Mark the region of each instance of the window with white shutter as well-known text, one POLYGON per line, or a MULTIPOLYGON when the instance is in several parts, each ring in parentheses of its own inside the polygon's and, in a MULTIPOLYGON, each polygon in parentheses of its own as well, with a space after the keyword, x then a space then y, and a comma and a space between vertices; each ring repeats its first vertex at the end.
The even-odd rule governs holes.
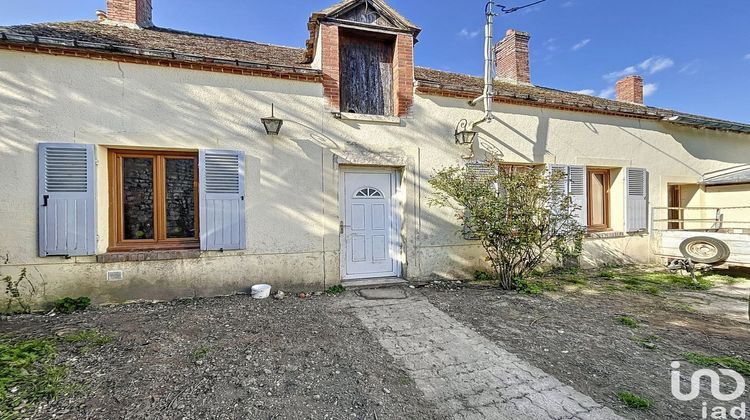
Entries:
POLYGON ((245 231, 244 154, 240 151, 212 150, 202 150, 199 157, 200 179, 200 236, 201 250, 228 250, 245 249, 245 231))
POLYGON ((73 256, 94 255, 96 243, 95 184, 95 150, 93 145, 61 143, 40 143, 39 148, 39 255, 43 257, 50 256, 73 256))
POLYGON ((647 199, 648 193, 648 172, 642 168, 626 168, 626 231, 629 233, 648 230, 648 203, 647 199))
MULTIPOLYGON (((579 209, 575 211, 575 216, 578 220, 581 226, 587 226, 588 215, 587 210, 587 172, 585 166, 578 165, 548 164, 548 174, 558 172, 564 175, 557 180, 555 186, 561 194, 569 196, 572 201, 579 209)), ((550 203, 554 208, 560 204, 550 203)))
POLYGON ((578 165, 570 165, 568 168, 568 193, 571 198, 573 204, 579 209, 575 211, 575 215, 581 227, 587 225, 588 212, 587 209, 587 174, 586 167, 578 165))

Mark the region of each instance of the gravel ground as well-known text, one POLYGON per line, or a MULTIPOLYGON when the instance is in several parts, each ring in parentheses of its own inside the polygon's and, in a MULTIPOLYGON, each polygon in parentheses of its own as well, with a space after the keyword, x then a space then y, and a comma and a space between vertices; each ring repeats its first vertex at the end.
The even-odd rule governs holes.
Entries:
POLYGON ((368 333, 355 317, 335 305, 336 297, 322 296, 303 299, 296 298, 255 300, 246 295, 219 298, 187 300, 166 303, 138 304, 96 309, 67 316, 16 316, 0 322, 0 333, 9 333, 16 338, 58 337, 72 332, 93 328, 113 337, 111 342, 87 352, 76 345, 60 341, 58 362, 70 365, 70 381, 82 384, 74 395, 40 405, 34 417, 83 419, 156 418, 351 419, 439 418, 433 406, 424 400, 412 381, 368 333))
MULTIPOLYGON (((537 296, 501 292, 495 289, 461 288, 452 283, 424 288, 423 292, 433 304, 507 350, 628 418, 641 419, 701 419, 701 402, 706 401, 710 407, 721 405, 729 408, 733 405, 712 399, 705 382, 700 399, 687 403, 678 401, 670 394, 670 363, 686 352, 696 352, 712 356, 739 355, 750 361, 750 332, 747 325, 718 316, 696 313, 672 299, 630 292, 611 292, 606 289, 606 280, 583 288, 537 296), (652 399, 653 405, 649 410, 635 410, 625 407, 615 395, 623 390, 652 399), (638 328, 632 329, 617 323, 615 317, 627 314, 640 322, 638 328), (647 337, 656 348, 647 348, 638 341, 647 337)), ((683 361, 683 378, 699 368, 683 361)), ((750 390, 734 405, 750 401, 750 390)), ((733 385, 723 390, 727 393, 735 389, 733 385)))

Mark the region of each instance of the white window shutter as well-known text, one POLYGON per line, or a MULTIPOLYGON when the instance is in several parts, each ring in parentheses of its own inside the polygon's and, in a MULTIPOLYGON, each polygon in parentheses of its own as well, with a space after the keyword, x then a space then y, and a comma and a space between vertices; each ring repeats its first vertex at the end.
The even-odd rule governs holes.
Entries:
POLYGON ((38 213, 39 253, 40 257, 55 256, 75 256, 94 255, 96 246, 95 181, 95 149, 93 145, 62 143, 40 143, 38 151, 39 161, 38 213))
POLYGON ((629 234, 631 232, 646 231, 648 228, 648 205, 647 201, 648 187, 648 174, 645 168, 626 168, 626 230, 629 234))
POLYGON ((240 151, 214 150, 201 150, 199 155, 200 217, 200 241, 202 250, 236 250, 245 248, 245 216, 244 153, 240 151))
POLYGON ((568 176, 569 180, 568 187, 568 192, 574 205, 580 208, 576 210, 575 215, 579 222, 580 226, 586 227, 588 223, 587 202, 587 174, 585 166, 577 165, 570 165, 568 168, 568 176))
POLYGON ((547 164, 547 171, 550 176, 556 172, 561 172, 564 176, 557 182, 555 186, 559 189, 560 193, 564 195, 569 193, 568 172, 568 165, 558 164, 547 164))

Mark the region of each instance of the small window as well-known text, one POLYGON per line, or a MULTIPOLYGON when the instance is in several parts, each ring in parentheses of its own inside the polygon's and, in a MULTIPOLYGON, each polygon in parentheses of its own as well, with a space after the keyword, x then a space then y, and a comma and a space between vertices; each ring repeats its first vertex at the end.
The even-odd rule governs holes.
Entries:
POLYGON ((109 154, 110 170, 110 251, 127 251, 157 249, 179 249, 199 247, 198 222, 198 184, 197 153, 153 151, 114 150, 109 154))
POLYGON ((354 197, 357 198, 383 198, 383 194, 378 190, 374 188, 372 188, 366 187, 361 189, 356 193, 354 197))

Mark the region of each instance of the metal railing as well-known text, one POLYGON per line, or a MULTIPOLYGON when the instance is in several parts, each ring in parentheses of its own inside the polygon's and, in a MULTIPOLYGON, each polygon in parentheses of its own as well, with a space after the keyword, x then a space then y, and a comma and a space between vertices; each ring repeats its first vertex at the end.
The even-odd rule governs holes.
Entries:
POLYGON ((652 207, 652 230, 677 230, 700 231, 709 231, 731 233, 750 233, 750 206, 731 206, 727 207, 652 207))

